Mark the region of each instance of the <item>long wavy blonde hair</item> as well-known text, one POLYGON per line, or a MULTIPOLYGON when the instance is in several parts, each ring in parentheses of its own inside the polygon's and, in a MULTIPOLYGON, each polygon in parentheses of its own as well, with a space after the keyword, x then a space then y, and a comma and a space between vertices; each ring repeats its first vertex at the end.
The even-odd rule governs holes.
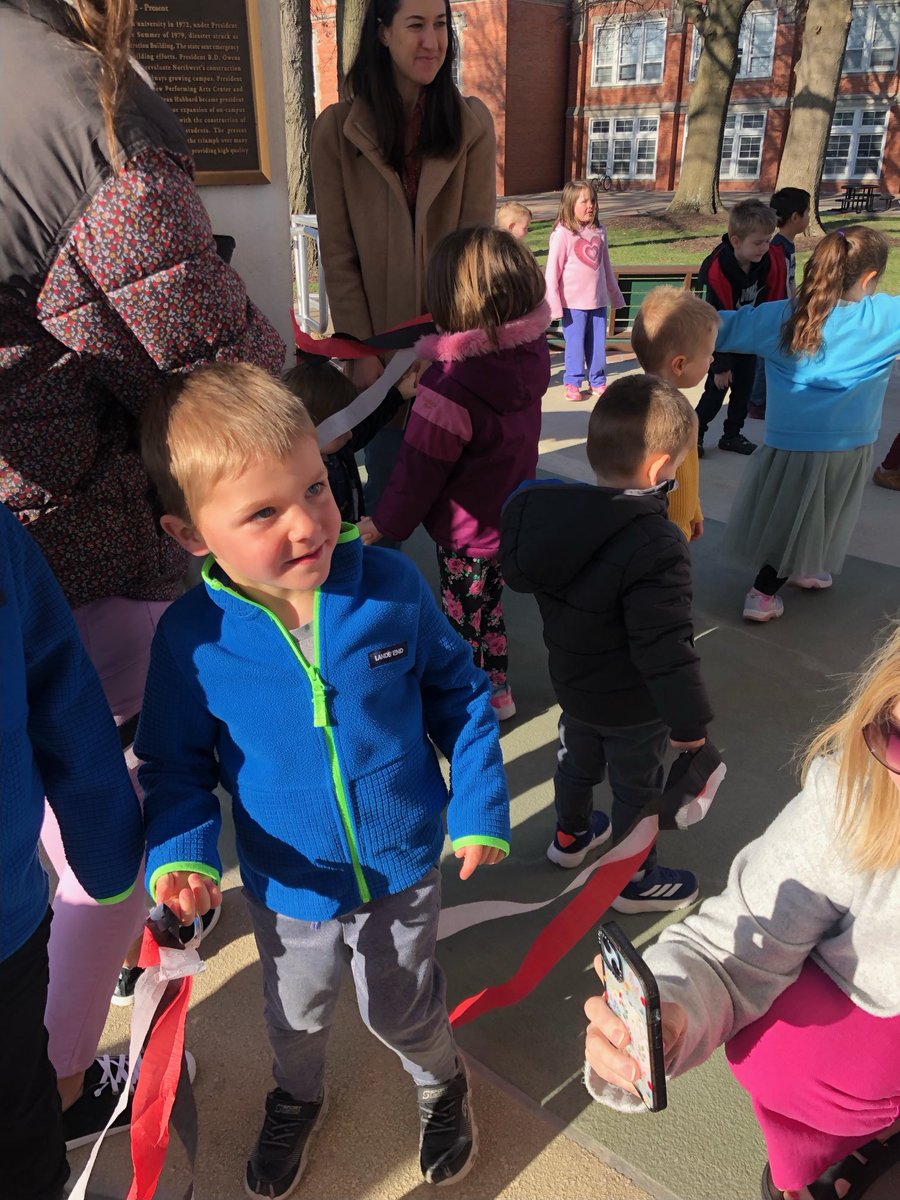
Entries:
POLYGON ((822 755, 833 756, 838 764, 838 832, 845 838, 851 857, 859 869, 865 871, 889 870, 900 866, 900 793, 889 771, 872 756, 867 747, 862 732, 867 724, 891 712, 900 697, 900 625, 899 621, 865 664, 853 690, 840 715, 816 734, 804 752, 802 777, 804 782, 815 759, 822 755))

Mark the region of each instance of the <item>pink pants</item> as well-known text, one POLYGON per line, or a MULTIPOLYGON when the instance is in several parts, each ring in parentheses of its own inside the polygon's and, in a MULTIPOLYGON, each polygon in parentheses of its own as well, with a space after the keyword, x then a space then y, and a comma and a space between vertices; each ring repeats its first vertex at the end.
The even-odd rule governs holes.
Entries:
MULTIPOLYGON (((45 1020, 49 1035, 49 1056, 59 1078, 85 1070, 93 1061, 108 1013, 110 1000, 125 953, 142 929, 148 906, 141 875, 131 897, 117 905, 99 905, 84 892, 67 862, 56 819, 46 805, 41 843, 60 880, 53 901, 54 916, 49 943, 50 978, 45 1020)), ((153 632, 168 603, 106 598, 77 609, 74 614, 81 636, 102 682, 108 702, 118 725, 126 721, 141 709, 153 632)), ((140 797, 136 775, 137 763, 129 749, 126 756, 132 780, 140 797)))
POLYGON ((766 1141, 774 1183, 779 1189, 798 1189, 813 1182, 822 1172, 894 1122, 900 1114, 900 1017, 878 1018, 857 1007, 820 968, 808 959, 797 981, 778 998, 767 1014, 733 1037, 725 1048, 734 1075, 750 1094, 766 1141))

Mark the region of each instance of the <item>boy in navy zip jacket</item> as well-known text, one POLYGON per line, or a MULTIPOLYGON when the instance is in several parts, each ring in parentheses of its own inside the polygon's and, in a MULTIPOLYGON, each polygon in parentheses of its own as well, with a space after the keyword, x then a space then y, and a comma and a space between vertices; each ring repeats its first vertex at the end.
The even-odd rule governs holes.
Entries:
POLYGON ((396 1053, 419 1089, 421 1171, 427 1182, 443 1184, 468 1172, 476 1149, 466 1076, 448 1023, 443 975, 435 959, 444 810, 463 878, 508 854, 508 795, 487 677, 473 666, 470 650, 448 624, 416 567, 397 553, 363 547, 356 526, 341 524, 309 415, 284 386, 252 366, 233 364, 203 368, 180 381, 145 412, 144 459, 165 511, 162 526, 192 554, 204 556, 203 583, 170 606, 156 634, 136 747, 146 799, 148 889, 187 920, 218 902, 220 809, 214 790, 220 782, 231 795, 239 862, 264 973, 267 1021, 277 1086, 267 1097, 265 1122, 245 1173, 248 1194, 278 1198, 292 1192, 306 1164, 309 1140, 323 1113, 326 1047, 344 968, 350 962, 364 1021, 396 1053), (447 756, 452 774, 450 805, 434 747, 447 756))

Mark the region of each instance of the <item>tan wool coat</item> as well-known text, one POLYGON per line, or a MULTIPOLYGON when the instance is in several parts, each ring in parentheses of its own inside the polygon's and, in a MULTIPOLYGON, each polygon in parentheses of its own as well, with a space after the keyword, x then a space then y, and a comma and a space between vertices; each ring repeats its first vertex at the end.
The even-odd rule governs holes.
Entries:
POLYGON ((312 173, 318 219, 321 257, 334 329, 365 338, 426 312, 423 287, 428 256, 436 243, 446 234, 466 225, 494 224, 496 200, 496 141, 492 117, 479 99, 462 97, 462 141, 458 153, 452 158, 427 157, 423 160, 414 217, 410 213, 402 182, 377 147, 373 114, 367 103, 359 98, 327 107, 317 119, 312 133, 312 173))

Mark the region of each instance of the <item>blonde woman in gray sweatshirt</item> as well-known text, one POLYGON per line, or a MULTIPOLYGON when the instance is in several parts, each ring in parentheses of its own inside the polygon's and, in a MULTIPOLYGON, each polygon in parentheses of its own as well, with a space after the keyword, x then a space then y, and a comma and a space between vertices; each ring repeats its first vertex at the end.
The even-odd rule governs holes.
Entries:
MULTIPOLYGON (((763 1196, 772 1200, 856 1200, 900 1155, 900 627, 896 628, 869 662, 841 715, 814 738, 805 757, 802 788, 762 836, 736 855, 724 894, 706 901, 696 913, 666 931, 644 957, 660 985, 667 1076, 676 1076, 705 1061, 723 1043, 733 1072, 750 1094, 770 1153, 763 1177, 763 1196)), ((639 1068, 628 1052, 626 1028, 598 996, 587 1001, 586 1082, 595 1098, 622 1110, 641 1110, 633 1085, 639 1068)))

